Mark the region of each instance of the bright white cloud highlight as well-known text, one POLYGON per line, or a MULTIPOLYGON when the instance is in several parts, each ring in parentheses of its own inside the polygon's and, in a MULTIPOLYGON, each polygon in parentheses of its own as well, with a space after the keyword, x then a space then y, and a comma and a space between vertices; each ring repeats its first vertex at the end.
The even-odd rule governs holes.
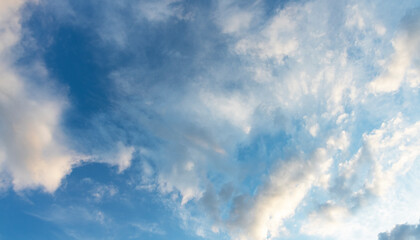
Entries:
POLYGON ((383 123, 380 128, 374 130, 364 135, 364 145, 349 161, 339 164, 339 174, 336 184, 340 184, 340 189, 332 187, 332 191, 336 191, 337 197, 331 196, 331 200, 309 215, 301 230, 303 234, 342 239, 372 239, 380 232, 399 221, 412 221, 418 218, 420 210, 416 207, 419 203, 420 192, 415 187, 419 180, 406 180, 419 173, 418 165, 413 164, 420 159, 419 143, 420 122, 410 123, 400 114, 398 116, 383 123))
POLYGON ((35 86, 29 86, 12 65, 15 58, 12 48, 20 39, 20 9, 25 1, 3 1, 0 5, 0 110, 0 163, 1 175, 9 178, 15 190, 21 190, 27 188, 36 188, 40 187, 49 192, 53 192, 60 184, 63 177, 69 173, 73 165, 78 162, 72 153, 65 147, 59 128, 60 118, 64 105, 63 100, 54 96, 46 89, 39 89, 35 86))
POLYGON ((405 80, 413 87, 418 86, 418 72, 419 64, 414 62, 414 60, 419 60, 420 54, 420 19, 419 10, 417 9, 407 16, 405 18, 403 22, 403 28, 399 32, 392 42, 393 47, 395 52, 387 62, 384 71, 373 81, 369 84, 370 90, 374 93, 384 93, 397 91, 405 80))
MULTIPOLYGON (((0 6, 0 130, 0 188, 7 188, 10 183, 16 191, 27 189, 41 188, 45 191, 52 193, 59 187, 63 178, 71 172, 72 168, 82 161, 90 158, 76 153, 67 147, 66 139, 61 130, 61 117, 66 105, 66 99, 53 93, 56 89, 47 84, 40 86, 32 84, 31 79, 27 79, 20 74, 18 68, 12 64, 19 58, 14 48, 21 38, 20 9, 25 5, 26 1, 1 1, 0 6)), ((111 156, 107 158, 101 154, 97 161, 119 166, 117 171, 121 172, 130 166, 134 148, 125 146, 119 142, 115 153, 107 154, 111 156)), ((41 65, 32 70, 33 75, 48 79, 47 71, 41 65)))
POLYGON ((270 175, 268 180, 261 188, 253 200, 248 200, 250 203, 238 200, 233 208, 230 226, 232 233, 242 240, 250 240, 275 239, 284 229, 283 222, 285 219, 294 215, 296 209, 308 192, 313 186, 322 184, 322 177, 328 170, 332 162, 325 149, 317 149, 311 158, 307 159, 294 159, 280 163, 277 169, 270 175))

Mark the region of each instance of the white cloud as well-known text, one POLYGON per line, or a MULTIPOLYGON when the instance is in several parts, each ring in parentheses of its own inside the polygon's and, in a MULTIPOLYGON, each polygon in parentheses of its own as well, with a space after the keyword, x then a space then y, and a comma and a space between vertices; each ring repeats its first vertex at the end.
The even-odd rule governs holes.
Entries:
POLYGON ((99 186, 95 186, 91 191, 91 195, 95 201, 100 201, 104 198, 108 197, 112 197, 116 194, 118 193, 118 188, 112 185, 97 185, 99 186))
POLYGON ((327 141, 327 145, 328 147, 332 147, 334 149, 338 149, 342 151, 344 151, 348 148, 350 143, 349 144, 348 134, 345 130, 341 131, 340 135, 335 137, 331 136, 327 141))
POLYGON ((363 138, 365 143, 349 161, 339 163, 338 179, 333 181, 340 187, 331 187, 332 192, 329 196, 331 200, 317 210, 312 212, 301 227, 301 233, 309 235, 326 236, 342 239, 372 239, 386 227, 392 226, 399 221, 411 221, 418 218, 420 209, 413 207, 418 205, 420 191, 415 190, 419 180, 411 178, 419 173, 419 166, 414 164, 420 157, 419 144, 420 122, 410 123, 400 113, 397 117, 383 123, 381 127, 365 134, 363 138))
POLYGON ((245 133, 249 133, 251 126, 251 119, 255 108, 255 104, 251 97, 244 98, 241 94, 229 96, 220 95, 218 96, 214 94, 208 93, 202 93, 201 96, 203 102, 208 108, 211 111, 220 119, 225 119, 231 123, 232 125, 242 129, 245 133))
POLYGON ((301 9, 294 7, 288 7, 280 11, 280 13, 273 18, 265 29, 258 33, 242 39, 236 44, 236 51, 241 54, 248 54, 267 59, 268 58, 272 58, 276 60, 280 63, 282 63, 285 56, 293 55, 298 48, 299 44, 296 34, 296 22, 300 20, 299 16, 304 13, 297 12, 301 9))
POLYGON ((167 233, 159 227, 158 224, 154 223, 133 223, 132 225, 141 231, 144 232, 160 235, 164 235, 167 233))
MULTIPOLYGON (((309 221, 301 231, 310 235, 333 236, 362 239, 380 228, 376 225, 368 232, 366 223, 371 220, 367 214, 354 213, 365 205, 371 194, 377 197, 387 196, 396 179, 409 169, 418 153, 414 146, 419 144, 414 136, 419 134, 417 124, 399 125, 397 118, 385 124, 379 129, 364 135, 364 146, 346 162, 348 154, 352 154, 350 144, 358 141, 357 117, 364 118, 363 108, 372 103, 363 94, 370 75, 366 72, 382 53, 376 46, 379 37, 393 31, 375 19, 368 4, 348 5, 338 1, 319 0, 286 4, 285 8, 276 10, 273 17, 262 19, 258 11, 238 7, 234 4, 220 7, 212 17, 221 28, 222 35, 229 39, 230 49, 247 66, 236 70, 230 63, 215 64, 202 59, 196 60, 210 72, 181 78, 180 87, 167 86, 167 79, 158 79, 135 63, 124 70, 117 70, 110 76, 118 81, 116 93, 121 98, 114 99, 130 122, 130 126, 137 126, 159 140, 154 148, 138 150, 153 166, 144 160, 139 189, 158 190, 172 198, 184 210, 199 203, 207 204, 208 213, 215 222, 214 232, 226 231, 234 237, 245 239, 272 239, 285 231, 284 220, 293 217, 312 187, 319 186, 323 192, 336 180, 341 196, 336 198, 333 187, 327 198, 334 198, 336 202, 328 202, 320 211, 309 214, 309 221), (281 150, 270 148, 270 143, 262 147, 270 156, 256 156, 252 163, 242 163, 238 151, 261 135, 275 135, 284 131, 291 140, 286 144, 280 141, 273 144, 281 150), (256 179, 261 177, 260 163, 272 169, 271 176, 258 187, 254 197, 244 194, 238 185, 251 173, 256 179), (220 185, 232 181, 235 188, 224 202, 215 189, 213 195, 207 186, 215 177, 220 185), (320 146, 328 150, 318 149, 313 157, 269 162, 277 150, 304 156, 320 146), (231 200, 236 205, 225 225, 219 214, 227 214, 231 200), (338 180, 329 168, 333 160, 338 164, 338 180), (355 235, 350 234, 350 225, 357 229, 355 235), (247 79, 245 70, 256 77, 247 79), (260 27, 253 28, 256 21, 260 27), (227 70, 219 65, 226 65, 227 70)), ((139 4, 140 17, 154 23, 177 17, 181 10, 175 1, 146 1, 139 4)), ((129 167, 135 148, 120 143, 114 153, 105 153, 106 158, 99 160, 117 166, 120 172, 129 167)), ((125 48, 134 37, 116 34, 116 44, 125 48)), ((418 85, 418 71, 411 69, 407 80, 413 87, 418 85)), ((206 234, 204 219, 195 230, 201 235, 206 234)), ((127 28, 123 20, 115 19, 114 28, 127 28)), ((382 202, 379 206, 393 209, 397 204, 382 202)), ((0 164, 5 162, 5 153, 0 152, 0 164)), ((19 87, 12 84, 9 92, 18 91, 19 87)), ((160 66, 159 72, 167 72, 166 66, 160 66)), ((202 39, 192 39, 199 47, 202 39)), ((386 227, 392 222, 390 217, 384 223, 386 227)), ((103 35, 115 35, 111 30, 103 35)))
MULTIPOLYGON (((66 106, 66 99, 53 93, 58 91, 48 85, 40 86, 34 86, 30 80, 20 75, 13 63, 18 57, 13 49, 20 39, 21 35, 20 16, 20 9, 26 1, 3 1, 0 5, 0 59, 0 113, 1 117, 0 122, 0 172, 2 172, 2 184, 11 183, 15 190, 19 191, 28 188, 41 188, 48 192, 54 192, 60 185, 62 179, 71 172, 71 169, 83 159, 88 157, 77 155, 66 146, 65 138, 62 134, 60 123, 62 114, 66 106)), ((109 163, 118 165, 120 172, 129 167, 134 148, 118 145, 118 152, 109 163)), ((32 70, 32 75, 48 79, 49 77, 42 65, 39 65, 32 70)))
POLYGON ((374 27, 378 35, 384 35, 386 32, 386 28, 381 24, 376 24, 374 27))
MULTIPOLYGON (((3 1, 0 5, 0 113, 0 159, 1 185, 12 184, 16 191, 27 189, 41 188, 48 192, 54 192, 60 185, 63 178, 71 172, 72 168, 80 164, 82 160, 93 159, 74 152, 67 147, 66 139, 61 130, 61 116, 67 104, 66 99, 59 95, 57 89, 48 82, 52 82, 49 78, 47 71, 41 64, 35 62, 36 66, 29 70, 32 76, 46 79, 45 84, 34 85, 31 80, 19 74, 19 69, 12 63, 20 57, 14 49, 21 38, 20 8, 24 6, 25 1, 3 1)), ((116 152, 103 156, 102 152, 96 161, 103 162, 118 166, 118 171, 121 172, 130 166, 134 148, 125 146, 118 142, 116 152)))
POLYGON ((188 17, 183 13, 183 9, 177 4, 181 0, 160 0, 156 1, 152 0, 147 0, 145 1, 139 1, 138 6, 139 13, 139 18, 145 18, 149 21, 164 21, 171 17, 184 18, 188 17))
POLYGON ((347 162, 340 163, 340 175, 345 179, 344 184, 355 193, 369 196, 371 194, 378 196, 383 196, 394 183, 397 177, 405 174, 412 167, 414 163, 420 156, 420 151, 417 146, 420 144, 420 121, 410 125, 403 118, 400 113, 398 116, 382 124, 380 128, 375 130, 368 134, 364 134, 363 138, 365 143, 363 147, 347 162))
POLYGON ((176 164, 167 172, 162 170, 158 177, 159 189, 164 193, 168 193, 172 192, 176 190, 180 192, 181 198, 181 205, 185 204, 189 201, 195 198, 200 198, 203 191, 200 186, 202 181, 198 175, 196 171, 192 171, 192 169, 187 169, 186 165, 176 164))
POLYGON ((366 142, 373 159, 375 163, 374 168, 374 178, 370 184, 367 184, 368 188, 376 194, 381 195, 394 183, 396 177, 402 175, 410 169, 415 161, 419 159, 420 155, 420 150, 418 147, 420 143, 420 121, 409 125, 400 113, 398 116, 391 120, 382 124, 381 128, 374 131, 370 134, 363 137, 366 142))
POLYGON ((19 14, 20 7, 26 2, 23 0, 5 0, 0 3, 0 27, 1 31, 0 46, 0 53, 3 59, 8 52, 9 54, 10 49, 20 38, 20 28, 21 30, 20 21, 20 12, 19 14))
POLYGON ((78 224, 103 224, 106 219, 105 215, 102 211, 95 209, 72 205, 68 206, 53 205, 48 211, 32 213, 27 213, 40 219, 62 225, 62 226, 71 228, 78 224))
POLYGON ((278 167, 269 177, 266 183, 262 186, 253 200, 247 204, 238 204, 233 208, 230 225, 231 231, 239 239, 248 240, 272 239, 277 238, 283 227, 283 220, 294 215, 295 211, 312 186, 320 184, 322 177, 328 170, 332 162, 325 149, 317 149, 311 158, 305 160, 301 159, 294 159, 280 163, 278 167))
MULTIPOLYGON (((215 20, 224 34, 230 34, 231 50, 245 62, 250 62, 248 70, 256 77, 251 81, 245 78, 237 82, 238 89, 226 90, 223 84, 232 83, 230 72, 217 72, 208 79, 200 75, 192 84, 185 83, 184 93, 174 93, 158 83, 155 91, 146 96, 160 96, 151 99, 163 98, 162 102, 155 100, 147 102, 147 109, 167 120, 159 123, 141 122, 150 127, 158 137, 165 140, 164 151, 157 150, 153 159, 156 164, 158 189, 163 193, 180 194, 182 208, 188 208, 187 202, 205 198, 208 173, 213 171, 223 176, 226 165, 236 164, 236 149, 260 133, 277 133, 283 130, 289 135, 295 148, 307 152, 324 145, 338 163, 344 161, 350 152, 349 147, 357 133, 353 134, 357 115, 364 104, 371 104, 364 96, 366 82, 371 76, 365 72, 365 64, 375 62, 381 54, 375 47, 377 37, 385 35, 392 30, 384 27, 371 13, 368 4, 349 5, 339 2, 326 0, 288 4, 268 19, 259 19, 258 13, 248 13, 248 10, 230 6, 224 14, 219 8, 215 20), (253 29, 248 19, 252 16, 252 21, 262 21, 261 27, 253 29), (293 122, 298 126, 302 120, 306 122, 303 130, 286 123, 293 122), (190 129, 200 129, 192 134, 190 129), (225 165, 219 163, 222 158, 225 165), (304 116, 312 116, 305 120, 304 116)), ((268 180, 259 187, 255 197, 237 194, 234 201, 236 208, 232 211, 227 230, 217 225, 217 231, 226 231, 234 237, 246 239, 264 239, 277 237, 283 229, 283 220, 294 215, 296 210, 312 186, 319 186, 325 191, 334 179, 334 172, 327 171, 332 161, 328 156, 321 160, 317 158, 286 162, 274 171, 268 180)), ((347 162, 341 164, 339 171, 344 182, 341 190, 351 192, 346 194, 320 216, 314 213, 310 217, 313 224, 302 231, 310 234, 333 235, 338 232, 325 232, 329 229, 318 227, 324 223, 335 226, 343 233, 348 233, 344 228, 348 219, 352 220, 353 208, 369 194, 378 195, 387 194, 382 192, 377 164, 366 159, 372 149, 366 145, 362 150, 347 162), (366 173, 369 178, 365 182, 366 173)), ((139 87, 134 80, 121 78, 127 94, 134 94, 139 87)), ((357 227, 361 236, 371 235, 360 223, 357 227)), ((365 135, 366 143, 374 139, 375 133, 365 135)), ((232 170, 229 174, 235 175, 240 171, 232 170)))
POLYGON ((216 15, 218 23, 221 28, 223 33, 233 34, 236 33, 240 33, 247 30, 249 28, 254 16, 257 13, 255 4, 251 7, 253 7, 252 11, 245 8, 241 8, 237 6, 234 1, 218 1, 218 10, 216 15))
MULTIPOLYGON (((308 216, 307 223, 303 224, 300 230, 302 234, 310 235, 315 236, 313 235, 324 237, 329 236, 336 232, 339 228, 342 235, 347 232, 342 232, 346 225, 342 222, 348 218, 350 214, 348 208, 344 207, 333 204, 326 204, 321 206, 319 211, 312 213, 308 216)), ((349 232, 354 231, 351 229, 346 230, 349 232)))
POLYGON ((407 74, 411 75, 408 80, 411 86, 418 86, 416 77, 413 78, 412 73, 416 74, 415 72, 419 65, 414 64, 413 60, 418 60, 420 52, 420 18, 417 10, 408 15, 403 22, 403 28, 398 32, 397 36, 393 39, 392 44, 394 48, 394 53, 390 58, 385 67, 384 71, 375 79, 369 84, 370 91, 374 93, 381 93, 394 92, 399 89, 406 78, 407 74))
POLYGON ((316 118, 314 117, 308 118, 306 115, 304 118, 306 123, 304 124, 307 126, 305 126, 308 131, 311 135, 312 137, 316 137, 319 131, 320 131, 320 127, 318 123, 316 122, 316 118))
POLYGON ((131 166, 131 162, 133 158, 133 155, 136 149, 132 146, 125 146, 123 143, 119 142, 116 145, 117 147, 115 151, 107 156, 103 157, 101 161, 105 162, 112 165, 116 165, 118 168, 118 172, 120 173, 122 172, 131 166))
MULTIPOLYGON (((42 188, 46 191, 51 192, 58 188, 63 177, 69 173, 74 165, 78 163, 79 159, 75 154, 68 150, 60 133, 60 117, 65 105, 64 100, 56 96, 48 89, 42 89, 36 86, 30 86, 27 81, 23 78, 13 66, 12 62, 16 59, 12 48, 20 39, 20 8, 26 2, 22 1, 3 1, 0 5, 0 69, 0 116, 0 150, 1 154, 0 171, 9 176, 15 190, 21 190, 27 188, 42 188)), ((33 73, 38 75, 43 73, 33 73)))
POLYGON ((365 28, 365 24, 364 15, 361 11, 359 6, 357 5, 352 5, 354 6, 349 6, 348 9, 347 18, 345 24, 348 27, 356 27, 360 29, 361 30, 365 28))

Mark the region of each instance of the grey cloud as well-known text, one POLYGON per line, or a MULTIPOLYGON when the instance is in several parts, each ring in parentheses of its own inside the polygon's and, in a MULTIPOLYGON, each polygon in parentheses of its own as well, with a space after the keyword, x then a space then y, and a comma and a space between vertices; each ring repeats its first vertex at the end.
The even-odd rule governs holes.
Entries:
POLYGON ((220 216, 220 209, 219 211, 220 202, 219 197, 212 184, 208 184, 206 190, 200 200, 200 201, 204 208, 206 213, 208 213, 208 214, 213 221, 217 224, 221 221, 220 216))
POLYGON ((390 232, 386 232, 380 233, 378 235, 378 240, 419 240, 420 238, 420 224, 415 225, 405 224, 399 224, 394 227, 390 232))

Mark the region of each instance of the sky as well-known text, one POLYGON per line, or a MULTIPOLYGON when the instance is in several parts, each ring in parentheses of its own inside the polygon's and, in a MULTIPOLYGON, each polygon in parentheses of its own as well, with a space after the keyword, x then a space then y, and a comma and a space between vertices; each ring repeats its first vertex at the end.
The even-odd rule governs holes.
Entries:
POLYGON ((420 240, 420 59, 420 2, 416 0, 395 1, 391 0, 207 0, 1 0, 0 5, 0 240, 87 240, 92 239, 181 240, 355 240, 420 240))

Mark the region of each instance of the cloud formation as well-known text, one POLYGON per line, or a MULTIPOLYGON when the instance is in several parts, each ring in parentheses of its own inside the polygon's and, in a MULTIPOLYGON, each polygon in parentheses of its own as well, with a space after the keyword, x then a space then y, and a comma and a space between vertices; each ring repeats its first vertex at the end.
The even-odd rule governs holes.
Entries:
MULTIPOLYGON (((25 70, 14 65, 19 58, 19 42, 22 36, 21 17, 21 10, 25 5, 26 1, 3 1, 0 5, 0 76, 0 113, 1 117, 0 122, 0 167, 2 188, 6 188, 11 184, 16 191, 27 189, 41 188, 45 191, 52 193, 59 187, 63 178, 70 173, 72 169, 84 160, 92 159, 92 157, 85 156, 74 151, 68 147, 67 137, 62 132, 62 116, 68 105, 64 89, 54 85, 53 81, 44 65, 39 61, 30 66, 25 66, 25 70)), ((96 161, 103 162, 118 166, 118 171, 121 172, 130 166, 134 148, 125 146, 120 142, 114 152, 101 154, 96 161)))
MULTIPOLYGON (((307 235, 338 236, 321 225, 335 226, 358 217, 359 210, 368 207, 373 199, 388 197, 387 192, 399 177, 409 171, 418 155, 413 148, 418 141, 408 142, 417 132, 417 124, 405 122, 404 117, 391 109, 388 115, 374 123, 368 128, 356 129, 365 120, 364 111, 369 111, 376 103, 374 97, 368 95, 375 76, 364 64, 374 68, 384 54, 376 46, 392 38, 392 30, 383 26, 383 19, 375 18, 367 2, 333 3, 329 1, 309 1, 304 3, 291 3, 282 8, 278 8, 271 17, 262 17, 263 5, 255 4, 252 10, 246 5, 238 5, 234 3, 216 4, 214 21, 220 32, 229 38, 227 48, 235 58, 231 63, 240 69, 234 73, 198 55, 165 55, 168 61, 159 66, 161 72, 170 71, 172 62, 186 57, 213 67, 212 71, 189 76, 180 75, 180 89, 167 88, 172 77, 162 76, 158 79, 151 69, 136 70, 137 64, 119 69, 112 74, 121 94, 118 100, 127 110, 125 114, 133 116, 146 112, 154 119, 142 118, 136 122, 162 141, 161 147, 148 149, 146 157, 156 164, 158 190, 164 194, 179 193, 180 205, 187 208, 197 202, 203 204, 214 224, 214 232, 227 231, 231 236, 246 239, 271 239, 286 233, 284 221, 295 216, 310 191, 314 190, 321 195, 319 211, 307 211, 309 222, 300 232, 307 235), (244 164, 235 154, 243 147, 255 144, 254 140, 265 134, 272 135, 283 133, 290 138, 288 145, 277 139, 260 144, 272 155, 253 155, 262 167, 244 164), (233 181, 233 189, 228 199, 222 200, 222 190, 232 179, 227 173, 240 177, 233 181), (247 191, 241 188, 249 175, 259 178, 258 183, 247 191), (303 157, 286 161, 278 155, 280 153, 303 157), (324 157, 308 157, 311 152, 317 152, 321 148, 324 157), (248 19, 261 23, 261 27, 255 27, 248 19), (218 176, 218 182, 210 183, 213 176, 218 176), (273 171, 266 171, 271 166, 280 166, 273 171), (160 80, 145 84, 155 78, 160 80), (239 166, 240 172, 231 166, 239 166), (226 210, 226 205, 234 207, 226 210)), ((377 232, 364 229, 358 237, 376 236, 377 232)), ((384 116, 372 110, 370 117, 378 119, 384 116)), ((208 44, 204 39, 195 36, 194 42, 208 44)), ((194 18, 187 23, 194 29, 194 18)), ((341 237, 346 232, 340 227, 341 237)))
POLYGON ((285 231, 283 224, 285 219, 294 215, 296 209, 313 185, 320 185, 324 184, 324 177, 332 163, 332 159, 327 154, 326 149, 318 149, 314 152, 312 157, 306 160, 298 159, 293 159, 279 164, 278 169, 271 173, 268 180, 259 190, 254 199, 247 199, 242 196, 235 199, 229 224, 234 236, 244 240, 261 239, 274 239, 279 237, 280 233, 285 231))
POLYGON ((394 226, 396 227, 389 232, 386 232, 378 234, 378 240, 402 240, 419 239, 420 237, 420 225, 401 224, 394 226))
POLYGON ((405 17, 402 22, 402 28, 397 35, 392 41, 392 44, 394 49, 394 53, 386 63, 384 71, 375 79, 369 85, 371 91, 375 93, 381 93, 394 92, 399 89, 403 82, 407 82, 411 88, 420 85, 419 78, 418 67, 419 67, 418 63, 420 48, 420 21, 419 8, 411 11, 405 17))
MULTIPOLYGON (((13 67, 13 63, 16 59, 15 52, 13 48, 19 40, 21 35, 20 16, 20 9, 25 1, 3 1, 0 6, 1 15, 0 20, 0 59, 1 77, 0 88, 0 113, 2 117, 0 121, 0 170, 5 178, 10 180, 15 190, 19 191, 28 188, 42 188, 48 192, 54 192, 58 187, 63 177, 69 173, 72 167, 78 162, 73 153, 66 148, 59 130, 60 117, 65 105, 65 100, 53 95, 49 89, 36 86, 19 74, 19 70, 13 67)), ((44 70, 41 66, 40 73, 35 72, 33 76, 42 75, 44 70)))
MULTIPOLYGON (((64 123, 66 107, 71 104, 49 74, 54 68, 40 61, 25 75, 15 62, 19 57, 14 49, 22 39, 22 28, 19 10, 25 2, 2 2, 0 24, 0 111, 0 131, 0 184, 13 187, 17 190, 40 188, 53 193, 73 168, 85 162, 97 162, 115 166, 132 188, 148 197, 152 195, 178 213, 187 230, 201 237, 215 239, 225 234, 227 239, 259 240, 298 236, 344 239, 369 239, 399 223, 411 221, 420 214, 416 208, 408 214, 402 214, 418 202, 418 192, 409 190, 418 184, 420 132, 419 116, 415 107, 419 102, 418 94, 419 12, 411 6, 391 2, 314 0, 291 2, 273 6, 261 1, 246 3, 231 1, 217 1, 206 3, 176 0, 150 1, 103 1, 100 7, 95 8, 83 1, 42 1, 43 11, 51 11, 59 27, 81 30, 67 33, 90 36, 85 46, 95 57, 92 64, 103 70, 106 106, 81 118, 82 127, 64 123), (28 75, 44 79, 43 84, 35 84, 28 75), (390 20, 382 15, 391 10, 395 12, 390 20), (130 171, 130 166, 139 167, 138 172, 130 171)), ((124 193, 110 185, 91 192, 95 202, 124 193)), ((142 223, 129 225, 141 232, 161 235, 170 233, 156 224, 142 223)), ((379 234, 385 239, 407 232, 417 231, 417 227, 399 227, 395 232, 379 234)), ((107 215, 99 211, 85 213, 86 218, 104 224, 107 215)), ((82 91, 76 86, 68 92, 82 91)))

